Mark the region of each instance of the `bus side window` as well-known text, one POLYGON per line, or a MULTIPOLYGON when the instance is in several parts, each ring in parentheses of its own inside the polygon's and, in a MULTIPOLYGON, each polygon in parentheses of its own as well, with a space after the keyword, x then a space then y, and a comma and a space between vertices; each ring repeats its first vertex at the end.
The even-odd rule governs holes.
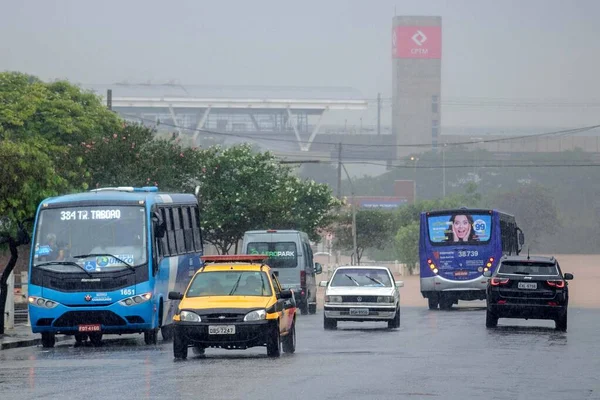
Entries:
POLYGON ((192 225, 193 239, 194 247, 196 251, 202 251, 202 242, 200 226, 200 222, 199 210, 197 206, 193 206, 191 214, 192 220, 192 225))

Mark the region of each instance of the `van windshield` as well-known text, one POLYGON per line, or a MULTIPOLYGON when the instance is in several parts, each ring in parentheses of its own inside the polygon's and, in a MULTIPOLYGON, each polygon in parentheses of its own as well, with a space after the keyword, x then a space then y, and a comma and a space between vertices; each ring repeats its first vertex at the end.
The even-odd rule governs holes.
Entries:
POLYGON ((250 242, 247 246, 247 254, 253 254, 268 255, 269 259, 267 263, 271 268, 295 268, 298 266, 297 249, 295 242, 250 242))

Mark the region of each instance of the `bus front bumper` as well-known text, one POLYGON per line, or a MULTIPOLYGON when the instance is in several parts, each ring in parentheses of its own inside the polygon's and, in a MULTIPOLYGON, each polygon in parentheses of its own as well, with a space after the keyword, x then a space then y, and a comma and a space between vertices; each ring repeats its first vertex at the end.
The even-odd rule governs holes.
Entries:
POLYGON ((153 302, 148 302, 131 306, 123 306, 117 302, 104 306, 82 307, 71 307, 60 304, 54 308, 50 309, 30 304, 29 309, 30 320, 33 333, 49 332, 63 334, 90 333, 98 332, 120 334, 137 333, 152 329, 155 312, 153 302))

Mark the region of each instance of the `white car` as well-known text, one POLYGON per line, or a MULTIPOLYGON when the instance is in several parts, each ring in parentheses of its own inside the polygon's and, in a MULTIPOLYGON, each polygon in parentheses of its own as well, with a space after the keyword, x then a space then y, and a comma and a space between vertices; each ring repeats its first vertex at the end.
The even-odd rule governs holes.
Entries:
POLYGON ((400 299, 399 288, 403 286, 403 281, 395 281, 393 275, 387 267, 379 266, 343 266, 336 269, 329 281, 320 281, 320 287, 326 287, 324 310, 324 329, 328 330, 337 328, 338 321, 386 321, 390 329, 400 327, 400 299))

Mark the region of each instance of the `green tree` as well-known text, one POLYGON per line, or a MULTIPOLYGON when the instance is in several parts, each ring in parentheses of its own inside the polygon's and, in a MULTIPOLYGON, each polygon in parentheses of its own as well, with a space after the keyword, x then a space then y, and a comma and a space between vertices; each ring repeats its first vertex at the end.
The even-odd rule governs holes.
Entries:
POLYGON ((535 248, 540 245, 542 238, 555 234, 560 229, 561 225, 557 208, 551 191, 546 187, 536 184, 527 184, 519 186, 516 190, 502 193, 494 197, 491 201, 492 206, 512 214, 516 217, 517 223, 525 234, 526 242, 530 248, 535 248))
MULTIPOLYGON (((393 239, 393 213, 385 210, 367 209, 356 211, 356 231, 357 253, 354 257, 359 265, 365 249, 384 249, 393 239)), ((346 211, 340 214, 333 227, 335 238, 333 245, 335 249, 349 250, 353 252, 352 217, 352 212, 346 211)))
POLYGON ((250 145, 245 144, 226 148, 217 146, 201 151, 197 174, 197 180, 200 188, 199 199, 201 208, 204 239, 215 246, 222 254, 228 253, 233 246, 237 253, 237 245, 246 230, 273 228, 299 228, 306 231, 313 239, 317 238, 316 230, 326 225, 328 209, 337 204, 326 186, 300 180, 292 175, 290 167, 280 164, 275 156, 268 152, 255 152, 250 145))
POLYGON ((396 252, 400 262, 406 264, 411 274, 417 265, 419 261, 418 244, 418 240, 420 228, 420 224, 417 222, 413 222, 401 227, 397 232, 395 239, 396 252))

